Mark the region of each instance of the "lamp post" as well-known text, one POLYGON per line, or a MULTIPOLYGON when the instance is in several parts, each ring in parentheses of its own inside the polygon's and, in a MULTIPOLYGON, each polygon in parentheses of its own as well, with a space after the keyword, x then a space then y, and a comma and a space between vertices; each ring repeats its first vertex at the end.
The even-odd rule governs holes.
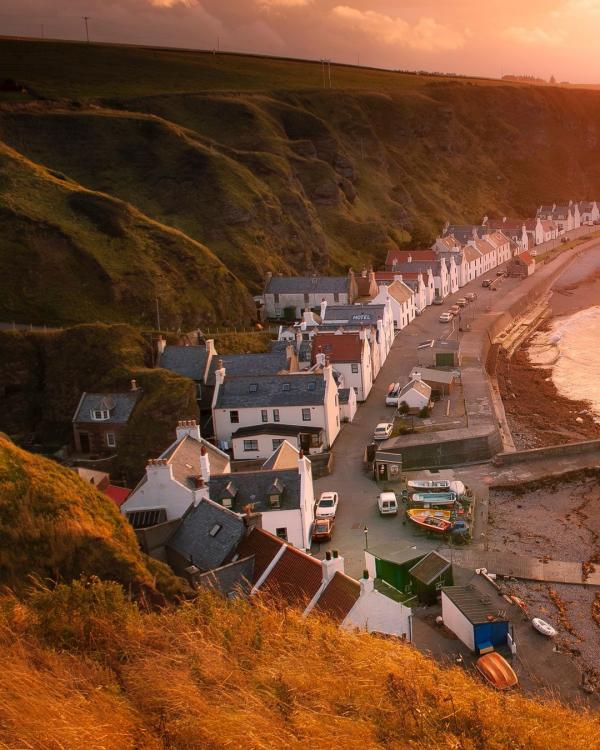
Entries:
POLYGON ((368 550, 368 528, 369 527, 365 526, 364 531, 364 547, 365 551, 368 550))

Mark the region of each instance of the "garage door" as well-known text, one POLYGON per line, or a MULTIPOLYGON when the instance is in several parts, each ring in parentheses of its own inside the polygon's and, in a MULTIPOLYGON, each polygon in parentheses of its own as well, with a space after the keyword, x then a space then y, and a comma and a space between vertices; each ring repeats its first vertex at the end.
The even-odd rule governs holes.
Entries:
POLYGON ((454 355, 451 353, 436 353, 436 366, 440 367, 447 366, 453 366, 454 362, 454 355))

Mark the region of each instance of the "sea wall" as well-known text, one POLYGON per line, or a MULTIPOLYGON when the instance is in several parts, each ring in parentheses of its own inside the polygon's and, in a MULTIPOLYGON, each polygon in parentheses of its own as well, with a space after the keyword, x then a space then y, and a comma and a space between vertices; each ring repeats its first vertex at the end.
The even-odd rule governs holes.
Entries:
POLYGON ((511 452, 503 452, 496 455, 493 461, 495 465, 500 466, 510 465, 535 460, 546 459, 556 457, 572 456, 590 453, 590 466, 595 465, 600 465, 600 440, 590 440, 544 447, 511 452))

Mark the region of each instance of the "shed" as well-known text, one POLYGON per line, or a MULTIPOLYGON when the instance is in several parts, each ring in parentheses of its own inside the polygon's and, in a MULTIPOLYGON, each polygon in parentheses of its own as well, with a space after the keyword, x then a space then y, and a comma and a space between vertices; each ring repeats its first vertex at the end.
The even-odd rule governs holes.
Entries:
POLYGON ((432 388, 432 395, 438 394, 443 395, 447 395, 453 391, 457 379, 455 372, 444 370, 439 370, 423 367, 416 367, 413 368, 409 376, 411 380, 420 375, 422 381, 432 388))
POLYGON ((400 482, 402 475, 402 454, 383 451, 376 451, 374 462, 374 477, 377 482, 400 482))
POLYGON ((422 410, 428 408, 430 404, 432 392, 432 388, 420 379, 422 377, 418 375, 406 384, 402 389, 398 395, 398 405, 406 404, 410 413, 418 413, 422 410))
POLYGON ((477 591, 473 585, 468 586, 454 586, 442 588, 442 615, 445 626, 451 630, 459 639, 473 651, 478 654, 486 653, 507 644, 509 629, 509 622, 505 611, 492 604, 489 597, 477 591))
POLYGON ((412 585, 412 590, 417 596, 420 602, 424 604, 436 604, 441 588, 453 586, 453 574, 451 562, 435 551, 431 551, 409 570, 410 578, 412 585))
POLYGON ((424 553, 412 549, 395 551, 383 549, 365 551, 365 564, 370 576, 376 580, 380 580, 391 586, 405 596, 413 593, 413 583, 409 572, 424 557, 424 553))
POLYGON ((460 342, 455 339, 449 340, 436 339, 431 339, 420 343, 417 347, 418 353, 419 364, 428 367, 459 367, 461 363, 460 342))

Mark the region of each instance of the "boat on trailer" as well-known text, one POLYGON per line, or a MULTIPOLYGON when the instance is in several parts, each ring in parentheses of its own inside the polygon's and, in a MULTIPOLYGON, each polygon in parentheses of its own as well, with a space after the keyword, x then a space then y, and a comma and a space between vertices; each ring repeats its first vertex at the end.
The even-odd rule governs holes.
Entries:
POLYGON ((436 479, 432 480, 408 480, 407 485, 409 491, 425 492, 426 491, 446 491, 450 489, 450 480, 442 479, 436 479))
POLYGON ((452 506, 456 503, 458 499, 457 495, 453 492, 446 492, 417 493, 412 495, 411 502, 412 505, 418 505, 427 508, 440 507, 438 506, 447 507, 452 506))
POLYGON ((428 532, 438 534, 444 534, 449 532, 453 526, 452 513, 449 511, 414 509, 409 509, 407 512, 408 519, 420 528, 428 532))

